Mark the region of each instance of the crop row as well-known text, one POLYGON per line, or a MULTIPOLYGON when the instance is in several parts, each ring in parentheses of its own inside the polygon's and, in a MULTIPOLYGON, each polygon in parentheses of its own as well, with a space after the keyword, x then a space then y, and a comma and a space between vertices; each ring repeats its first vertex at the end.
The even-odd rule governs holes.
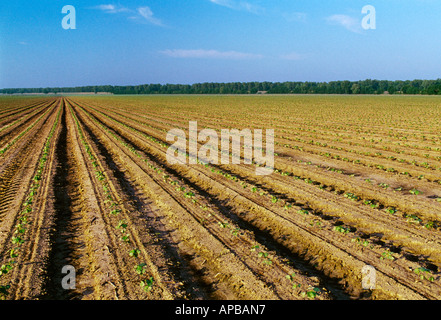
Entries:
MULTIPOLYGON (((140 153, 138 149, 131 144, 127 142, 91 115, 81 108, 98 125, 137 158, 139 158, 157 177, 156 179, 169 185, 169 192, 177 192, 179 198, 182 197, 179 204, 183 205, 188 202, 185 206, 200 224, 207 228, 227 244, 232 241, 231 236, 236 244, 235 247, 238 251, 237 241, 243 242, 243 248, 249 248, 250 252, 255 252, 256 256, 247 258, 252 260, 255 259, 260 260, 262 264, 284 269, 280 264, 277 257, 265 250, 263 245, 248 238, 247 232, 238 225, 232 220, 226 217, 215 209, 209 198, 205 197, 187 183, 183 182, 165 167, 156 163, 157 159, 153 160, 151 158, 140 153), (225 230, 228 233, 224 234, 225 230)), ((298 293, 300 297, 305 297, 309 298, 318 297, 320 290, 311 286, 309 291, 300 291, 300 281, 298 285, 298 293)), ((167 145, 154 139, 148 139, 152 142, 162 146, 167 145)), ((292 278, 289 283, 293 288, 297 288, 295 284, 296 279, 292 278)), ((292 275, 293 271, 284 273, 292 275)), ((295 278, 299 281, 299 275, 295 278)), ((144 134, 144 139, 148 136, 144 134)))
MULTIPOLYGON (((383 151, 379 152, 362 151, 355 149, 342 148, 341 146, 334 146, 327 143, 322 143, 318 141, 310 140, 306 140, 297 134, 295 136, 291 137, 283 135, 275 135, 275 138, 279 138, 291 141, 303 142, 303 145, 294 145, 290 143, 276 140, 275 144, 280 147, 294 149, 294 150, 312 152, 327 158, 349 162, 356 164, 366 163, 363 159, 350 159, 337 153, 326 152, 322 150, 318 151, 314 149, 308 148, 308 146, 318 146, 322 148, 329 148, 336 151, 343 151, 369 157, 377 157, 400 163, 400 167, 405 164, 432 170, 441 170, 441 166, 437 167, 428 163, 429 154, 424 154, 424 159, 419 162, 414 159, 403 159, 398 156, 390 155, 390 151, 388 154, 383 154, 384 150, 390 150, 390 147, 379 147, 370 145, 370 147, 379 148, 383 151)), ((387 166, 383 163, 367 163, 366 166, 382 170, 386 172, 399 173, 410 177, 414 176, 420 179, 424 178, 424 174, 419 173, 410 174, 405 168, 400 171, 392 167, 387 166)), ((160 121, 157 119, 148 119, 151 121, 160 123, 163 125, 169 125, 171 120, 167 119, 170 122, 160 121)), ((439 162, 441 157, 438 155, 432 157, 439 162)), ((418 157, 420 153, 413 152, 410 154, 418 157)), ((354 146, 353 142, 348 142, 349 146, 354 146)), ((203 127, 208 127, 207 124, 202 123, 203 127)), ((231 126, 231 122, 223 124, 231 126)), ((441 150, 439 147, 435 150, 437 151, 441 150)), ((400 155, 405 151, 399 151, 400 155)), ((435 182, 440 181, 433 178, 435 182)), ((340 137, 337 141, 342 141, 340 137)))
MULTIPOLYGON (((226 173, 220 170, 218 170, 218 172, 226 177, 231 178, 231 180, 243 183, 243 181, 241 181, 233 176, 233 175, 226 173)), ((274 204, 278 203, 279 201, 276 196, 273 195, 269 197, 269 201, 270 201, 274 204)), ((341 226, 335 226, 334 230, 336 231, 343 230, 348 230, 341 226)), ((298 212, 305 212, 309 210, 307 210, 301 211, 303 210, 298 210, 298 212)), ((251 188, 254 190, 257 191, 255 186, 251 188)), ((217 170, 214 168, 208 168, 211 170, 217 170)), ((288 205, 288 209, 289 208, 289 204, 286 204, 285 202, 284 206, 288 205)), ((265 193, 261 194, 264 195, 265 193)), ((134 129, 133 127, 132 130, 134 129)))
MULTIPOLYGON (((337 133, 334 131, 318 130, 317 127, 320 127, 320 123, 314 122, 314 126, 299 126, 294 132, 295 126, 285 121, 273 121, 272 125, 279 131, 283 132, 283 135, 277 136, 284 139, 295 140, 307 143, 317 143, 326 146, 330 143, 321 143, 307 138, 323 139, 328 135, 337 137, 329 140, 345 143, 351 146, 360 146, 384 150, 391 150, 388 146, 391 142, 383 140, 385 136, 394 136, 393 132, 389 132, 379 136, 377 140, 365 136, 365 134, 371 132, 371 130, 358 131, 354 138, 364 141, 369 141, 370 144, 354 142, 350 140, 353 136, 347 134, 347 129, 339 127, 343 134, 337 133), (301 132, 309 132, 314 133, 309 135, 302 135, 301 132), (376 143, 380 143, 384 142, 385 146, 380 146, 376 143), (281 125, 280 123, 286 123, 285 125, 281 125), (316 134, 320 131, 320 135, 316 134)), ((223 122, 218 119, 220 118, 213 119, 213 117, 209 115, 205 116, 205 117, 198 112, 188 112, 184 115, 176 115, 173 121, 160 113, 152 111, 151 112, 151 121, 157 121, 161 118, 169 122, 180 120, 181 122, 190 121, 190 119, 201 119, 204 123, 204 119, 211 123, 215 122, 216 127, 226 127, 231 126, 231 121, 225 117, 223 122)), ((253 126, 263 125, 267 128, 269 124, 268 121, 257 121, 253 118, 253 126)), ((366 155, 372 155, 380 152, 362 152, 366 155)), ((419 156, 421 152, 411 152, 410 155, 419 156)), ((422 150, 432 150, 432 146, 422 148, 422 150)), ((432 155, 434 159, 439 161, 439 155, 432 155)), ((414 144, 412 147, 419 148, 419 144, 414 144)), ((424 157, 429 159, 429 154, 425 154, 424 157)), ((427 162, 422 160, 421 166, 426 166, 423 162, 427 162)), ((424 134, 421 139, 428 139, 424 134)), ((441 148, 435 148, 434 151, 439 151, 441 148)), ((405 151, 399 150, 398 153, 405 153, 405 151)), ((407 142, 404 146, 411 146, 407 142)), ((331 148, 340 148, 335 146, 331 148)), ((378 134, 378 130, 374 133, 378 134)), ((355 152, 361 152, 356 150, 355 152)))
POLYGON ((49 111, 51 111, 53 107, 46 111, 37 119, 30 125, 17 136, 4 147, 1 149, 0 150, 0 155, 2 155, 5 153, 19 140, 35 126, 49 111))
MULTIPOLYGON (((20 248, 26 240, 26 233, 31 223, 30 215, 33 213, 33 206, 34 200, 37 196, 43 174, 48 174, 45 170, 51 147, 52 139, 59 123, 60 114, 62 109, 60 107, 55 121, 47 138, 42 151, 35 174, 32 179, 29 192, 25 200, 22 205, 22 209, 19 215, 19 217, 14 229, 14 235, 11 239, 13 247, 9 250, 7 260, 0 268, 0 277, 1 277, 11 272, 17 265, 17 259, 21 253, 20 248)), ((6 299, 12 284, 0 285, 0 299, 6 299)), ((27 241, 31 241, 31 239, 27 239, 27 241)), ((34 123, 30 128, 36 124, 34 123)))
MULTIPOLYGON (((84 134, 79 121, 74 112, 71 106, 69 106, 70 110, 75 122, 79 134, 80 140, 85 150, 92 165, 95 169, 95 177, 100 183, 105 196, 105 201, 109 210, 108 214, 117 217, 123 210, 118 202, 114 197, 111 185, 110 185, 106 174, 99 163, 99 161, 90 146, 84 134)), ((154 277, 147 275, 147 269, 146 271, 147 264, 144 262, 139 262, 138 258, 140 255, 140 249, 132 247, 126 250, 128 255, 136 260, 133 268, 134 272, 139 276, 139 283, 145 292, 148 292, 152 290, 154 282, 154 277)), ((128 229, 130 228, 127 219, 120 219, 117 224, 113 226, 113 227, 120 232, 119 240, 128 246, 132 243, 128 229)))
MULTIPOLYGON (((419 216, 417 203, 404 199, 395 202, 396 194, 387 195, 387 198, 380 195, 385 192, 380 191, 388 188, 388 184, 380 183, 378 185, 379 190, 369 188, 367 190, 365 186, 361 186, 355 189, 353 184, 342 181, 338 182, 338 187, 336 184, 338 178, 325 178, 326 174, 322 173, 318 174, 313 174, 312 180, 310 171, 306 171, 297 167, 289 165, 290 166, 283 165, 280 167, 276 164, 274 172, 286 176, 294 176, 294 178, 316 185, 320 188, 326 190, 330 188, 333 193, 337 189, 346 197, 377 209, 385 209, 389 214, 397 214, 397 206, 403 210, 403 217, 408 221, 414 223, 419 223, 429 228, 437 228, 439 223, 429 213, 432 209, 425 210, 426 214, 429 218, 425 221, 419 216), (361 188, 364 189, 363 194, 357 194, 361 188), (412 206, 412 213, 405 212, 412 206), (288 167, 288 169, 281 170, 282 167, 288 167)), ((152 125, 126 116, 118 113, 119 116, 156 130, 166 131, 164 129, 152 125)), ((416 195, 422 194, 421 191, 415 187, 407 191, 411 194, 416 195)), ((151 136, 146 136, 147 139, 155 142, 157 139, 151 136)), ((160 141, 157 143, 165 147, 164 143, 160 141)), ((341 172, 332 168, 326 170, 341 172)), ((399 188, 393 193, 403 190, 399 188)), ((312 165, 311 161, 305 163, 312 165)), ((368 178, 366 182, 370 182, 368 178)), ((435 199, 439 202, 439 198, 435 199)))

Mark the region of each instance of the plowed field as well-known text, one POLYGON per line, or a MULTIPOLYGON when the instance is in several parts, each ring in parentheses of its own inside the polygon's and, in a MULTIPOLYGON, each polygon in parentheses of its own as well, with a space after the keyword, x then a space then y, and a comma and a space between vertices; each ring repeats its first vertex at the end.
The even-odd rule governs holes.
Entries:
POLYGON ((237 96, 75 96, 67 97, 0 97, 0 298, 9 300, 28 299, 144 299, 159 300, 178 299, 201 300, 216 299, 279 300, 315 299, 325 300, 358 299, 441 299, 441 99, 437 97, 237 96), (257 176, 255 165, 239 164, 176 165, 168 163, 166 155, 170 143, 165 139, 170 129, 181 129, 189 136, 189 121, 197 121, 198 129, 275 129, 275 163, 272 175, 257 176), (65 288, 66 266, 73 266, 75 278, 74 286, 65 288), (366 277, 371 280, 366 288, 366 277))

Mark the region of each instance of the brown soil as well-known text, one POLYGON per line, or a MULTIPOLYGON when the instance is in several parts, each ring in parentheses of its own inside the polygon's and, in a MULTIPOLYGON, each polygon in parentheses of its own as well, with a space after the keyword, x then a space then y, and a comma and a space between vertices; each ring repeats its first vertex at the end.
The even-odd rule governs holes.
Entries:
MULTIPOLYGON (((15 141, 0 157, 0 264, 13 263, 13 268, 0 277, 0 286, 10 285, 6 299, 94 300, 179 299, 203 300, 210 299, 286 300, 307 299, 439 299, 441 295, 440 277, 441 255, 440 228, 425 228, 425 223, 438 221, 439 203, 425 197, 416 197, 408 193, 414 181, 412 176, 397 180, 389 173, 372 169, 366 165, 370 158, 366 156, 360 164, 348 164, 320 157, 321 147, 304 146, 309 152, 283 149, 275 164, 279 172, 267 177, 255 176, 255 166, 239 165, 179 166, 167 164, 165 133, 167 124, 149 120, 148 116, 137 115, 118 110, 117 106, 97 106, 87 102, 86 98, 53 98, 42 101, 29 101, 28 105, 19 104, 0 112, 0 149, 15 141), (376 290, 362 289, 362 268, 368 264, 376 268, 376 290), (63 266, 74 266, 76 278, 75 289, 63 289, 63 266), (32 179, 39 171, 42 175, 30 205, 29 195, 36 182, 32 179), (378 184, 367 184, 366 179, 390 184, 390 189, 382 191, 378 184), (49 143, 43 169, 38 169, 48 137, 49 143), (26 225, 20 229, 24 208, 30 208, 26 225), (410 213, 422 219, 419 223, 408 223, 410 213), (17 230, 21 230, 23 243, 16 244, 17 230), (365 199, 379 204, 376 208, 364 204, 365 199), (329 167, 342 169, 344 173, 330 172, 329 167), (394 207, 396 214, 388 214, 385 209, 394 207), (359 196, 356 200, 348 198, 349 193, 359 196), (17 248, 17 258, 10 255, 17 248), (434 279, 423 278, 430 274, 434 279)), ((434 181, 421 181, 422 190, 429 191, 434 181)), ((421 168, 411 168, 410 173, 432 173, 421 168)), ((205 117, 200 126, 208 125, 210 119, 205 117)), ((386 160, 374 159, 378 164, 386 160)))

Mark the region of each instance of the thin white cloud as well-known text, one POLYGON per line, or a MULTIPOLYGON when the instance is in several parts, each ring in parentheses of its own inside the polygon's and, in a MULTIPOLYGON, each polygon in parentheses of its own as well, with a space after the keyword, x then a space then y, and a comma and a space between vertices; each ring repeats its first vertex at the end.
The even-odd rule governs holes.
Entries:
POLYGON ((18 44, 23 45, 28 45, 29 43, 25 41, 21 41, 19 42, 18 43, 18 44))
POLYGON ((120 6, 116 6, 112 4, 100 4, 102 5, 95 6, 94 9, 100 10, 107 13, 115 13, 126 12, 130 11, 128 8, 120 6))
POLYGON ((162 26, 163 26, 163 24, 161 20, 155 17, 154 16, 153 12, 151 10, 148 6, 144 6, 146 7, 141 7, 137 8, 137 11, 140 16, 147 21, 155 25, 162 26))
POLYGON ((233 7, 233 2, 230 0, 209 0, 210 2, 223 6, 231 8, 233 7))
POLYGON ((306 57, 304 55, 294 52, 290 52, 292 53, 285 54, 280 56, 281 59, 286 60, 296 61, 298 60, 302 60, 306 57))
POLYGON ((119 13, 129 13, 128 19, 133 20, 131 21, 146 22, 159 26, 164 26, 161 20, 155 17, 152 11, 149 6, 138 7, 136 10, 129 8, 121 6, 117 6, 113 4, 102 4, 91 8, 93 9, 102 11, 106 13, 110 13, 114 14, 119 13))
POLYGON ((115 6, 110 4, 101 4, 103 5, 99 5, 94 8, 104 11, 110 11, 115 9, 115 6))
POLYGON ((253 59, 260 59, 264 57, 259 54, 246 53, 234 51, 226 51, 210 50, 196 49, 192 50, 174 49, 168 49, 159 52, 167 56, 175 58, 189 58, 212 59, 230 59, 234 60, 253 59))
POLYGON ((259 14, 263 12, 264 10, 263 8, 257 5, 255 5, 245 1, 227 0, 208 0, 212 3, 229 8, 235 10, 240 10, 249 12, 255 14, 259 14))
POLYGON ((340 14, 336 14, 326 18, 326 19, 328 23, 341 26, 352 32, 359 33, 361 33, 362 28, 361 27, 361 20, 352 17, 347 15, 340 14))

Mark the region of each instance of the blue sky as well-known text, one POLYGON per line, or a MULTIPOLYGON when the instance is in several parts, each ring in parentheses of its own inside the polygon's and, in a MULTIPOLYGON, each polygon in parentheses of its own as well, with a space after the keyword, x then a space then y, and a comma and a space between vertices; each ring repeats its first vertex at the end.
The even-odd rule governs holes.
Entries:
POLYGON ((81 86, 86 85, 130 85, 154 83, 238 82, 253 81, 321 81, 379 79, 393 80, 432 79, 441 78, 441 0, 435 0, 320 0, 136 0, 130 1, 38 0, 32 1, 17 0, 0 2, 0 88, 81 86), (66 4, 75 7, 76 30, 62 29, 63 14, 62 9, 66 4), (367 5, 373 5, 376 15, 376 29, 363 29, 361 23, 364 16, 361 9, 367 5))

